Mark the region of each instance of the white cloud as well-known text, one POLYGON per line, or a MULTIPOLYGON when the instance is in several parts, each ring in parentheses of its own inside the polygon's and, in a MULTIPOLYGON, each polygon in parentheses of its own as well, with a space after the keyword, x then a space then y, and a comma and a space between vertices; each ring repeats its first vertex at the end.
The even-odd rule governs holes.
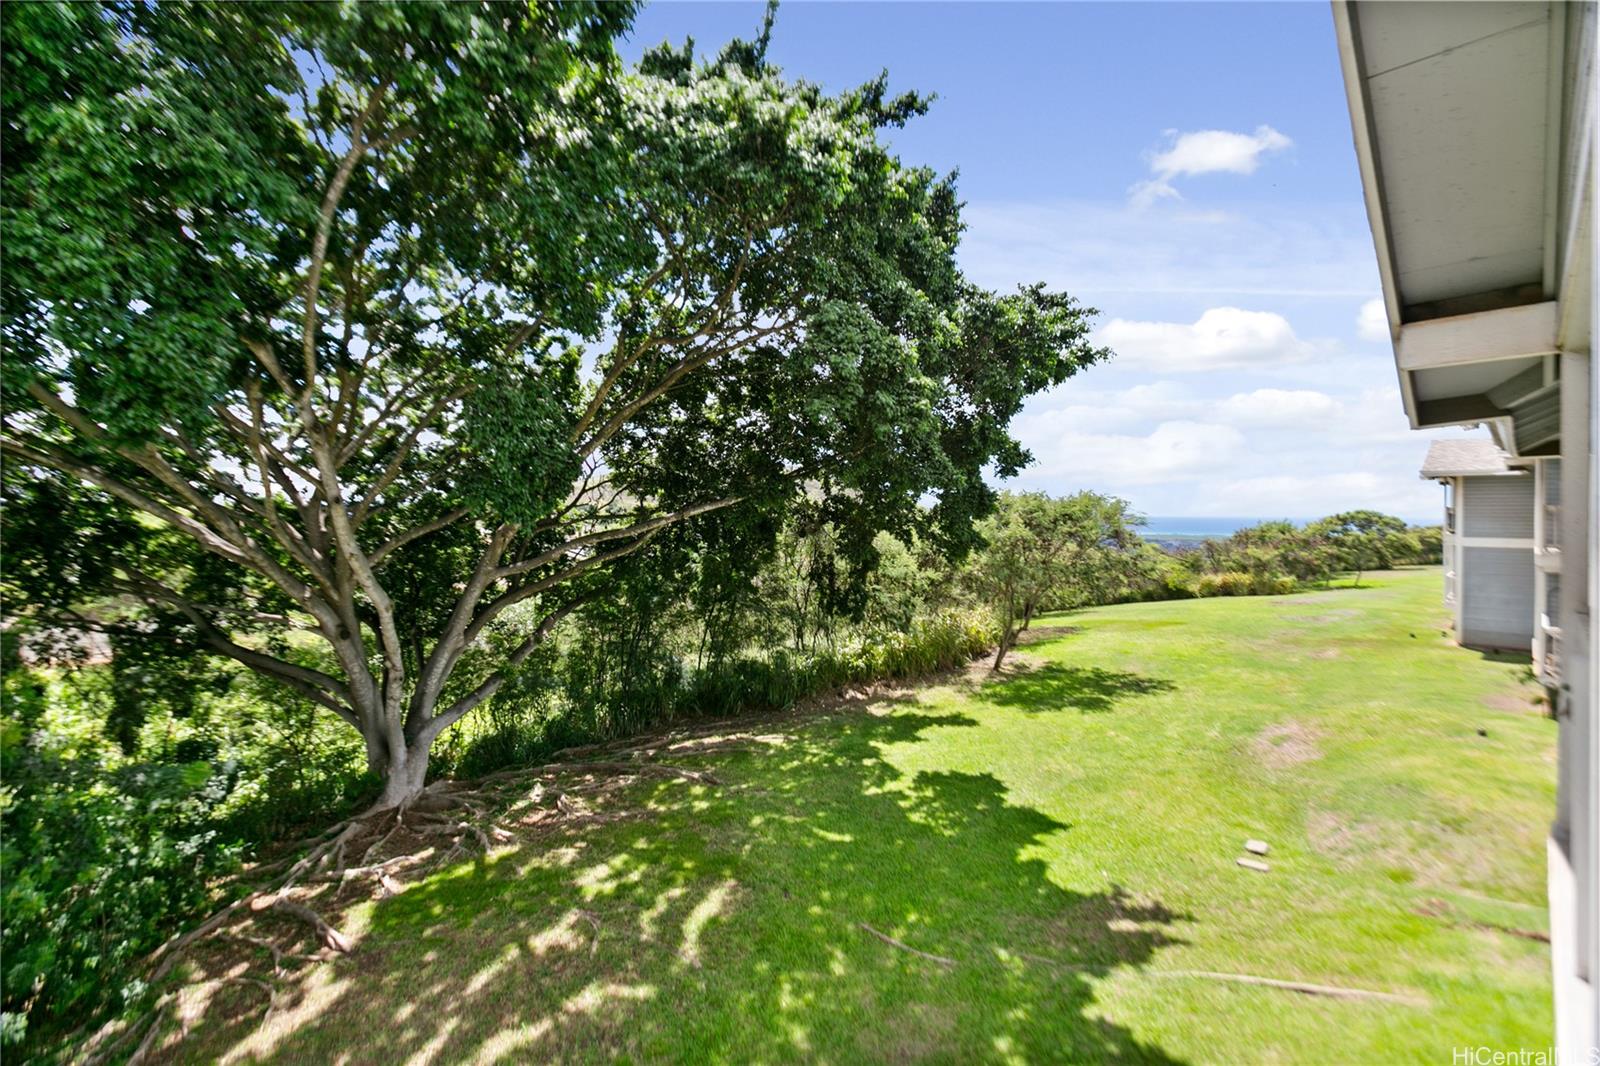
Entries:
POLYGON ((1419 467, 1427 441, 1437 438, 1422 436, 1412 429, 1405 414, 1399 388, 1395 384, 1363 389, 1356 401, 1348 406, 1344 429, 1347 441, 1354 446, 1373 447, 1420 444, 1422 451, 1416 452, 1416 462, 1419 467))
POLYGON ((1149 162, 1152 178, 1135 184, 1130 190, 1131 201, 1137 207, 1146 208, 1160 198, 1182 199, 1173 182, 1174 178, 1216 173, 1252 174, 1259 166, 1263 155, 1286 149, 1294 143, 1288 137, 1267 125, 1261 125, 1251 134, 1219 130, 1180 132, 1173 130, 1166 131, 1167 146, 1150 155, 1149 162))
POLYGON ((1182 196, 1168 180, 1156 178, 1134 183, 1128 190, 1130 204, 1137 210, 1145 210, 1161 199, 1181 200, 1182 196))
POLYGON ((1161 422, 1147 435, 1085 433, 1063 418, 1059 428, 1052 433, 1040 427, 1022 437, 1040 461, 1027 471, 1027 482, 1055 483, 1091 481, 1114 492, 1122 487, 1170 482, 1209 472, 1234 461, 1244 449, 1245 437, 1232 426, 1188 421, 1161 422))
POLYGON ((1171 143, 1168 149, 1155 155, 1151 161, 1151 170, 1161 177, 1187 176, 1216 172, 1251 174, 1257 169, 1262 153, 1287 149, 1294 142, 1268 125, 1261 125, 1251 134, 1212 130, 1183 133, 1168 131, 1171 143))
POLYGON ((1417 471, 1431 439, 1483 435, 1483 431, 1447 430, 1419 433, 1409 429, 1393 384, 1342 390, 1266 387, 1227 392, 1240 375, 1225 373, 1179 381, 1157 380, 1119 389, 1093 388, 1077 380, 1035 399, 1013 425, 1018 437, 1038 460, 1018 477, 1015 486, 1062 494, 1086 488, 1123 496, 1147 513, 1307 518, 1369 506, 1417 521, 1433 521, 1438 507, 1437 487, 1420 479, 1417 471))
POLYGON ((1293 428, 1302 431, 1325 428, 1338 421, 1343 413, 1343 405, 1329 394, 1314 390, 1289 390, 1273 388, 1262 388, 1246 393, 1240 393, 1227 398, 1217 405, 1217 412, 1227 423, 1248 426, 1278 428, 1293 428))
POLYGON ((1438 520, 1438 488, 1417 477, 1430 435, 1408 429, 1387 345, 1356 341, 1356 311, 1380 289, 1370 234, 1360 202, 1275 204, 1271 202, 1207 204, 1204 214, 1183 203, 1141 213, 1124 202, 1063 201, 1055 203, 976 203, 967 208, 968 229, 959 251, 963 267, 977 283, 1001 289, 1036 280, 1072 293, 1104 311, 1096 337, 1120 355, 1029 401, 1013 429, 1038 460, 1011 484, 1060 494, 1086 489, 1123 496, 1145 513, 1309 518, 1359 506, 1375 507, 1415 520, 1438 520))
POLYGON ((1313 346, 1297 337, 1290 323, 1280 314, 1262 311, 1250 311, 1232 307, 1209 308, 1192 324, 1113 319, 1099 330, 1096 338, 1117 353, 1113 366, 1156 369, 1165 372, 1200 371, 1281 365, 1304 360, 1312 354, 1313 346))
POLYGON ((1386 307, 1382 298, 1378 297, 1370 300, 1363 304, 1357 316, 1357 333, 1361 340, 1375 343, 1390 342, 1391 336, 1386 307))
POLYGON ((1347 301, 1367 298, 1379 285, 1372 242, 1360 204, 1318 207, 1253 204, 1246 210, 1138 212, 1120 204, 1069 201, 1053 204, 977 202, 968 205, 963 218, 969 224, 958 251, 962 267, 977 283, 1000 289, 1041 280, 1101 306, 1127 303, 1130 298, 1153 305, 1165 295, 1212 296, 1215 303, 1234 302, 1246 297, 1308 297, 1347 301))
POLYGON ((1275 516, 1304 519, 1357 509, 1373 509, 1418 521, 1437 521, 1440 504, 1437 486, 1401 472, 1338 469, 1297 474, 1275 474, 1224 481, 1212 488, 1200 504, 1199 514, 1275 516))
POLYGON ((1139 384, 1125 389, 1099 389, 1085 386, 1077 379, 1030 399, 1013 425, 1022 433, 1050 433, 1065 425, 1089 432, 1116 432, 1166 421, 1191 419, 1206 406, 1187 389, 1175 382, 1157 381, 1139 384))

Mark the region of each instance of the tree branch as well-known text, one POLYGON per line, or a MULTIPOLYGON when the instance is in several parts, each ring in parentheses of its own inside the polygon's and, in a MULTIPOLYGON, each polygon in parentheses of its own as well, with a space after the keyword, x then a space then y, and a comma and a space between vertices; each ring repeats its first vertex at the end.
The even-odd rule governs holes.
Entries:
POLYGON ((556 624, 592 597, 585 596, 574 599, 546 616, 539 624, 534 633, 524 640, 508 658, 505 666, 495 672, 471 692, 431 718, 418 733, 417 741, 429 745, 440 733, 475 707, 494 695, 535 649, 546 640, 556 624))
POLYGON ((554 562, 574 550, 608 541, 647 534, 683 520, 739 503, 743 497, 731 497, 694 506, 625 526, 599 531, 574 538, 553 549, 499 568, 493 576, 501 579, 515 576, 554 562))
POLYGON ((352 122, 349 149, 339 163, 325 193, 320 209, 312 246, 304 296, 305 305, 302 332, 302 353, 304 364, 306 394, 308 399, 316 377, 316 337, 318 326, 318 297, 333 223, 340 201, 357 164, 364 154, 376 144, 363 138, 365 127, 378 111, 388 88, 387 82, 374 89, 365 107, 352 122))
POLYGON ((447 527, 469 514, 471 509, 465 507, 457 507, 434 519, 420 524, 390 538, 371 553, 369 557, 371 564, 375 569, 381 566, 386 557, 406 544, 447 527))

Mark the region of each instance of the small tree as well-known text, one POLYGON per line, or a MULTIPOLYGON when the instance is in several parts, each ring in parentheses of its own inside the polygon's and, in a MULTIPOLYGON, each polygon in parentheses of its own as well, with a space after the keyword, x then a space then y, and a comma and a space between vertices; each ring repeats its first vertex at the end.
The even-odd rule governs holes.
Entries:
POLYGON ((878 136, 924 110, 920 97, 890 97, 882 80, 834 97, 768 67, 765 41, 735 42, 708 62, 666 46, 623 73, 612 46, 632 15, 626 4, 10 5, 3 6, 4 448, 7 519, 38 535, 8 538, 7 599, 49 626, 76 625, 232 658, 294 690, 360 733, 385 806, 405 803, 423 789, 434 739, 509 683, 565 615, 605 592, 606 570, 677 524, 719 516, 717 529, 769 536, 808 483, 847 560, 865 567, 880 529, 963 551, 993 497, 984 470, 1011 475, 1029 458, 1007 429, 1022 400, 1105 355, 1087 343, 1090 311, 1039 286, 1001 297, 971 286, 954 266, 960 207, 952 181, 900 164, 878 136))
POLYGON ((1359 586, 1363 571, 1390 569, 1399 562, 1417 555, 1418 544, 1401 519, 1370 510, 1359 510, 1333 515, 1312 524, 1310 531, 1327 543, 1339 568, 1354 572, 1355 585, 1359 586))
POLYGON ((1145 559, 1136 530, 1143 520, 1132 513, 1126 501, 1084 491, 1058 500, 1041 493, 1003 494, 993 515, 978 524, 985 545, 970 570, 977 591, 993 605, 1002 629, 993 668, 998 670, 1022 631, 1028 627, 1037 612, 1048 607, 1066 608, 1101 602, 1115 589, 1123 588, 1145 559))

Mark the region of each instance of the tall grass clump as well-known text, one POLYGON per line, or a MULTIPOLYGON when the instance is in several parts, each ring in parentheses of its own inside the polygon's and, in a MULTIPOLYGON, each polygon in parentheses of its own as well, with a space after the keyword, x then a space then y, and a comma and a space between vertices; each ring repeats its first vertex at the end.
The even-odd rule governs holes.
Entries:
POLYGON ((566 647, 558 657, 547 656, 544 671, 528 674, 494 700, 471 734, 461 731, 441 748, 448 770, 463 776, 478 776, 503 767, 538 763, 562 748, 628 736, 680 720, 715 718, 786 709, 803 700, 845 686, 918 677, 959 666, 993 647, 998 630, 987 610, 951 608, 914 621, 903 631, 866 631, 837 643, 801 653, 788 648, 758 649, 693 666, 655 649, 628 666, 606 661, 588 643, 566 647))

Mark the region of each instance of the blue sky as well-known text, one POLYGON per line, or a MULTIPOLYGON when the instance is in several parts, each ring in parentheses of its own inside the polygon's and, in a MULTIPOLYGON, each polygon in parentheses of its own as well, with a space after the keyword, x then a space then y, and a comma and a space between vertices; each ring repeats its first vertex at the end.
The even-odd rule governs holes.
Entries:
MULTIPOLYGON (((1325 3, 789 3, 779 9, 769 55, 787 73, 842 90, 888 69, 893 87, 937 94, 931 113, 891 136, 904 161, 958 171, 968 227, 959 258, 973 280, 998 289, 1041 279, 1098 309, 1097 333, 1119 356, 1030 401, 1014 428, 1037 459, 1012 485, 1063 493, 1085 488, 1116 493, 1150 514, 1312 517, 1352 507, 1373 506, 1417 520, 1437 521, 1438 489, 1416 477, 1428 440, 1461 432, 1410 433, 1402 412, 1387 338, 1369 306, 1379 291, 1329 11, 1325 3)), ((760 28, 761 3, 656 2, 640 13, 626 53, 691 35, 705 52, 760 28)))

